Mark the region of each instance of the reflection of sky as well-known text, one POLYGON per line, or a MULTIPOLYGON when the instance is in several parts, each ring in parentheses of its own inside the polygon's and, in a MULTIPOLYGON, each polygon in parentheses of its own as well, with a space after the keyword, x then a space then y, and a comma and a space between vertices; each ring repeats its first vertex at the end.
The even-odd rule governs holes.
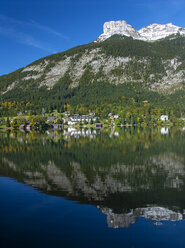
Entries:
POLYGON ((89 205, 84 205, 76 204, 76 202, 65 200, 63 198, 46 195, 35 190, 29 187, 6 178, 0 177, 0 210, 1 214, 0 231, 1 245, 6 248, 13 247, 89 247, 159 247, 182 247, 185 242, 184 230, 185 226, 185 221, 164 221, 162 226, 151 225, 151 221, 148 221, 144 218, 138 218, 137 222, 128 229, 109 229, 106 223, 106 216, 94 207, 89 205))

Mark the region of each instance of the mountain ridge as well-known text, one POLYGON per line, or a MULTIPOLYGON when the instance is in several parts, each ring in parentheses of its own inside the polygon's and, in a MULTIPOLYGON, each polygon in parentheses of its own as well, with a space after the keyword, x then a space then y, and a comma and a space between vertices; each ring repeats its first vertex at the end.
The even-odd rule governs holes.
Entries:
POLYGON ((156 23, 148 25, 138 30, 135 29, 124 20, 118 20, 120 21, 115 21, 105 22, 103 26, 103 34, 102 34, 98 37, 97 41, 103 41, 116 34, 123 35, 131 37, 135 39, 146 41, 155 41, 164 38, 168 37, 170 35, 180 33, 178 34, 185 35, 185 28, 182 28, 172 24, 173 23, 163 24, 158 24, 156 23))

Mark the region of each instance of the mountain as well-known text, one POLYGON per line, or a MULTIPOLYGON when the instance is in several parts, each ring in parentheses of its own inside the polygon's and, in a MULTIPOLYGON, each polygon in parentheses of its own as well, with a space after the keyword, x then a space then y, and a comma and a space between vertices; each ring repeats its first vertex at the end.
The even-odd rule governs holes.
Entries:
POLYGON ((171 23, 165 25, 157 24, 147 25, 149 26, 144 27, 138 31, 128 24, 123 20, 119 21, 112 21, 104 23, 103 29, 104 33, 98 37, 97 41, 103 41, 115 34, 117 34, 132 37, 133 39, 137 39, 147 41, 155 41, 169 36, 170 35, 176 34, 185 35, 185 28, 183 28, 176 26, 171 23))
POLYGON ((165 107, 176 107, 182 113, 185 109, 185 85, 184 81, 185 77, 185 29, 177 27, 171 24, 164 25, 152 24, 138 31, 124 21, 110 22, 104 24, 104 34, 100 35, 98 39, 91 43, 73 48, 61 53, 51 55, 36 61, 31 64, 12 73, 0 77, 0 99, 3 101, 23 101, 32 103, 33 108, 37 109, 53 107, 53 108, 60 107, 67 103, 72 105, 83 104, 89 106, 90 104, 98 105, 108 103, 120 102, 123 96, 128 100, 132 98, 136 102, 141 103, 147 101, 156 106, 165 107))

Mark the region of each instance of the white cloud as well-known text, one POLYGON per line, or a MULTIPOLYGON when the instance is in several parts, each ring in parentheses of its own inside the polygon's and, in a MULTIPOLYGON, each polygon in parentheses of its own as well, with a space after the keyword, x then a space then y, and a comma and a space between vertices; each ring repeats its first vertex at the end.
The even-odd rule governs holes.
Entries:
POLYGON ((31 25, 36 28, 46 32, 57 36, 63 39, 69 40, 69 37, 66 36, 55 30, 51 28, 40 24, 34 21, 32 21, 26 24, 31 25))
POLYGON ((13 25, 21 25, 25 27, 31 27, 41 30, 50 34, 52 34, 64 39, 68 39, 70 38, 65 35, 59 32, 54 29, 50 28, 51 27, 46 26, 34 21, 34 20, 27 22, 18 20, 4 15, 0 14, 0 20, 10 24, 13 25))
POLYGON ((0 27, 0 34, 13 39, 17 41, 16 42, 24 44, 37 48, 53 53, 56 53, 56 51, 50 48, 43 44, 42 43, 41 41, 37 40, 33 37, 29 35, 18 31, 13 28, 6 28, 0 27))
POLYGON ((30 28, 37 29, 49 34, 56 36, 62 39, 68 40, 69 38, 68 37, 53 29, 47 26, 43 25, 40 24, 34 21, 27 22, 18 20, 4 15, 0 14, 0 34, 14 39, 18 42, 24 44, 41 49, 50 52, 55 53, 56 51, 55 50, 50 48, 43 42, 35 38, 31 35, 24 31, 25 29, 27 30, 30 28))

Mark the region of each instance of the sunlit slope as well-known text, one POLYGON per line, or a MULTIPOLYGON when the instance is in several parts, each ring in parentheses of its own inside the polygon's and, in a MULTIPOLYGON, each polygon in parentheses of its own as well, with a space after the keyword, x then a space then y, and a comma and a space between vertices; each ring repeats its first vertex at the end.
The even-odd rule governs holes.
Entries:
POLYGON ((61 53, 55 54, 38 60, 27 66, 12 73, 0 77, 0 96, 1 100, 10 101, 14 100, 21 101, 29 101, 37 105, 41 104, 46 105, 52 104, 61 105, 66 103, 75 104, 79 103, 88 104, 96 104, 119 101, 123 95, 129 98, 133 98, 138 102, 146 100, 154 104, 165 106, 173 104, 178 104, 185 105, 184 91, 185 79, 185 37, 178 35, 173 35, 155 42, 147 42, 120 35, 115 35, 102 42, 95 42, 85 45, 76 47, 61 53))

